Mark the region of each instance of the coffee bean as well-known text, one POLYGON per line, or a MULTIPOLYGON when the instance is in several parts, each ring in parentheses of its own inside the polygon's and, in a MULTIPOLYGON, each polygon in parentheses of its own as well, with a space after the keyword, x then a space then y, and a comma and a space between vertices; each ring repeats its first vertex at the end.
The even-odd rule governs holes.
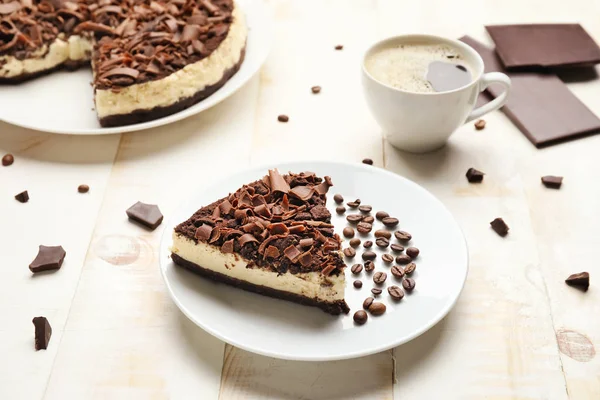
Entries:
POLYGON ((356 252, 353 248, 349 247, 343 250, 343 254, 347 257, 350 258, 354 258, 356 254, 356 252))
POLYGON ((415 283, 414 279, 410 278, 405 278, 402 283, 403 288, 407 291, 412 291, 415 287, 415 283))
POLYGON ((402 252, 404 251, 404 247, 400 245, 396 244, 391 244, 390 247, 392 250, 393 251, 398 252, 402 252))
POLYGON ((391 238, 391 234, 389 231, 385 230, 377 230, 376 232, 375 230, 374 236, 377 238, 384 238, 389 239, 391 238))
POLYGON ((386 308, 385 304, 378 302, 374 302, 369 306, 368 310, 372 315, 377 316, 384 314, 386 310, 386 308))
POLYGON ((389 295, 395 300, 400 300, 404 297, 404 293, 400 287, 394 285, 387 288, 389 295))
POLYGON ((351 208, 357 208, 359 207, 361 203, 360 199, 356 199, 355 201, 348 202, 347 205, 351 208))
POLYGON ((356 311, 353 317, 354 321, 359 325, 362 325, 366 323, 368 318, 368 317, 367 313, 363 310, 356 311))
POLYGON ((372 287, 371 292, 374 296, 379 296, 382 292, 382 290, 377 288, 373 288, 372 287))
POLYGON ((589 283, 590 279, 588 272, 581 272, 579 273, 571 274, 565 281, 566 284, 570 286, 575 287, 583 291, 587 291, 589 287, 589 283))
POLYGON ((373 303, 374 299, 373 297, 368 297, 364 300, 363 304, 363 308, 368 310, 371 304, 373 303))
POLYGON ((321 89, 321 87, 319 86, 313 86, 311 89, 311 90, 313 94, 317 94, 320 93, 321 89))
POLYGON ((545 187, 555 189, 560 189, 561 185, 562 185, 563 177, 561 176, 555 176, 547 175, 549 176, 545 176, 541 177, 541 181, 545 187))
POLYGON ((376 214, 376 219, 381 221, 384 218, 389 217, 389 214, 387 212, 383 211, 378 211, 376 214))
POLYGON ((408 247, 406 250, 406 254, 412 258, 414 259, 415 258, 419 255, 420 252, 418 248, 414 247, 408 247))
POLYGON ((402 254, 396 257, 396 262, 401 265, 410 263, 412 260, 413 259, 409 256, 405 254, 402 254))
POLYGON ((474 168, 469 168, 466 173, 466 175, 468 182, 473 183, 480 183, 482 182, 484 177, 484 173, 474 168))
POLYGON ((397 218, 391 217, 387 217, 382 219, 382 222, 385 226, 390 227, 394 227, 398 225, 399 221, 397 218))
POLYGON ((404 269, 404 273, 408 275, 412 274, 416 269, 416 264, 412 262, 408 264, 407 264, 405 268, 404 269))
POLYGON ((365 271, 367 272, 371 272, 375 269, 375 265, 373 261, 366 261, 364 265, 365 271))
POLYGON ((364 234, 369 233, 372 229, 372 225, 364 222, 360 222, 357 226, 357 231, 360 233, 364 234))
POLYGON ((404 272, 401 268, 397 266, 393 266, 391 269, 391 272, 393 276, 400 279, 404 276, 404 272))
POLYGON ((355 280, 353 283, 354 287, 359 289, 362 288, 363 284, 362 281, 359 280, 355 280))
POLYGON ((361 221, 363 217, 361 215, 357 214, 351 214, 346 217, 346 219, 347 221, 352 224, 355 224, 361 221))
POLYGON ((283 114, 278 116, 278 120, 279 122, 283 122, 285 123, 289 121, 289 117, 287 115, 283 115, 283 114))
POLYGON ((336 212, 339 214, 344 214, 346 210, 347 209, 343 206, 337 206, 336 208, 336 212))
POLYGON ((2 165, 5 166, 9 166, 13 164, 14 160, 14 156, 11 154, 7 154, 2 157, 2 165))
POLYGON ((335 202, 339 204, 343 203, 344 200, 342 195, 338 194, 335 194, 333 198, 335 202))
POLYGON ((363 270, 363 266, 360 264, 354 264, 351 268, 352 275, 353 274, 358 275, 363 270))
POLYGON ((384 272, 378 271, 380 272, 376 272, 373 277, 373 280, 375 284, 383 284, 387 278, 387 274, 384 272))
POLYGON ((372 206, 368 205, 360 205, 358 208, 360 209, 358 210, 364 213, 370 213, 372 209, 372 206))
POLYGON ((363 245, 364 248, 371 248, 373 244, 373 242, 369 240, 368 240, 364 242, 363 245))
POLYGON ((369 158, 366 158, 362 160, 362 163, 369 165, 373 165, 373 160, 369 158))
POLYGON ((402 241, 409 241, 412 239, 412 235, 410 233, 403 231, 396 231, 394 234, 397 240, 402 241))
POLYGON ((25 203, 29 201, 29 198, 28 191, 26 190, 22 192, 16 195, 15 194, 15 199, 20 202, 23 203, 25 203))
POLYGON ((363 252, 362 257, 363 260, 367 260, 371 261, 376 259, 377 256, 375 252, 368 250, 370 251, 367 251, 363 252))
POLYGON ((365 216, 362 221, 366 223, 373 224, 375 220, 373 216, 365 216))
POLYGON ((482 119, 478 119, 474 124, 476 130, 481 130, 485 128, 486 122, 486 121, 482 119))
POLYGON ((350 227, 345 227, 343 230, 343 234, 346 238, 350 238, 354 237, 355 234, 354 229, 353 229, 350 227))
POLYGON ((382 256, 382 260, 386 263, 392 263, 394 261, 394 257, 390 254, 383 254, 382 256))
POLYGON ((358 247, 361 243, 361 240, 357 238, 354 238, 349 241, 350 246, 354 247, 354 248, 358 247))
POLYGON ((377 238, 375 242, 377 246, 381 248, 385 248, 388 247, 389 243, 389 240, 383 237, 379 237, 381 238, 377 238))
POLYGON ((343 49, 343 45, 336 45, 335 48, 335 50, 341 50, 343 49))
POLYGON ((84 184, 78 186, 78 192, 81 193, 87 193, 89 190, 89 186, 84 184))
POLYGON ((502 218, 495 218, 490 224, 493 230, 499 235, 503 237, 507 235, 509 230, 508 226, 502 218))

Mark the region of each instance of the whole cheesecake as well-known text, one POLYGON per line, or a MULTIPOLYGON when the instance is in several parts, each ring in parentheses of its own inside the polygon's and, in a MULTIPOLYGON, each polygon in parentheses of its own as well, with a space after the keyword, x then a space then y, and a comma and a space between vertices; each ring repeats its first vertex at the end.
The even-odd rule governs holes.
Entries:
POLYGON ((247 32, 243 14, 233 0, 126 0, 122 1, 60 0, 0 0, 0 83, 18 83, 61 68, 73 69, 91 62, 96 109, 101 126, 119 126, 148 121, 172 114, 190 106, 209 96, 226 83, 238 70, 244 58, 247 32))
POLYGON ((345 264, 340 253, 341 241, 331 225, 331 215, 326 206, 326 193, 332 184, 329 177, 321 178, 312 173, 305 173, 281 175, 277 170, 271 170, 263 179, 244 185, 234 193, 200 209, 187 220, 178 225, 173 232, 172 260, 178 265, 204 277, 249 291, 310 306, 315 306, 330 314, 349 313, 349 308, 344 299, 345 283, 345 264))

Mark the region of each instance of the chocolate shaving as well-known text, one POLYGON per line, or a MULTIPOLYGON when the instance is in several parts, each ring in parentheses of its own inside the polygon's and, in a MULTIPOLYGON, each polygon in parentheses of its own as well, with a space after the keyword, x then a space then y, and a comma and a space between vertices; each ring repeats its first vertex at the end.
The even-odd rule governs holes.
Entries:
POLYGON ((267 246, 272 242, 278 239, 284 238, 286 236, 284 235, 273 235, 268 237, 259 245, 258 252, 260 254, 264 254, 264 252, 267 246))
POLYGON ((295 262, 296 259, 300 256, 301 252, 296 246, 291 245, 284 249, 284 254, 290 261, 295 262))
POLYGON ((290 194, 304 201, 306 201, 310 199, 311 198, 314 191, 312 187, 306 186, 296 186, 290 190, 290 194))
POLYGON ((110 70, 102 75, 101 78, 106 78, 114 76, 128 76, 134 79, 135 79, 139 76, 140 72, 132 68, 123 67, 119 67, 110 70))
POLYGON ((269 246, 266 250, 264 256, 265 257, 276 258, 280 256, 280 253, 278 249, 274 246, 269 246))
POLYGON ((328 191, 330 186, 326 182, 322 182, 322 183, 316 186, 315 187, 314 189, 316 193, 322 196, 323 195, 327 194, 328 191))
POLYGON ((17 11, 21 8, 21 3, 17 1, 12 1, 14 2, 6 3, 0 3, 0 14, 11 14, 17 11))
POLYGON ((285 224, 281 223, 277 223, 275 224, 270 224, 267 228, 270 232, 271 234, 276 235, 286 235, 290 232, 288 228, 285 224))
POLYGON ((305 267, 309 266, 312 262, 312 256, 309 251, 308 251, 299 256, 299 260, 300 264, 304 267, 305 267))
POLYGON ((299 243, 301 247, 305 248, 310 247, 314 244, 314 240, 310 238, 305 238, 307 239, 301 239, 299 243))
POLYGON ((241 247, 242 247, 247 244, 253 242, 258 242, 258 240, 252 235, 247 233, 243 235, 238 239, 241 247))
POLYGON ((197 229, 195 233, 195 238, 199 240, 206 241, 210 238, 213 229, 210 225, 204 224, 206 225, 203 225, 198 228, 197 229))
POLYGON ((298 234, 306 231, 306 227, 303 225, 294 225, 289 228, 289 233, 292 234, 298 234))
POLYGON ((222 214, 225 215, 229 215, 229 214, 232 209, 233 208, 231 204, 228 200, 224 200, 219 206, 220 209, 222 214))
POLYGON ((186 25, 184 26, 182 34, 181 39, 182 42, 186 42, 198 39, 201 33, 201 28, 199 25, 189 24, 191 25, 186 25))
POLYGON ((271 190, 274 192, 288 193, 290 190, 290 186, 276 169, 272 170, 269 170, 269 181, 271 190))
POLYGON ((221 247, 221 251, 224 253, 233 253, 234 249, 234 239, 229 239, 231 240, 225 241, 221 247))
POLYGON ((263 204, 258 206, 253 209, 255 214, 258 215, 262 216, 266 218, 271 218, 271 214, 272 215, 267 206, 263 204))
MULTIPOLYGON (((211 243, 211 244, 219 240, 221 232, 219 228, 217 227, 216 227, 212 229, 210 236, 209 243, 211 243)), ((204 226, 206 226, 205 224, 204 226)))
POLYGON ((321 271, 322 275, 327 276, 329 276, 336 268, 336 266, 334 265, 328 265, 321 271))
POLYGON ((89 21, 84 21, 76 26, 73 30, 74 33, 80 33, 83 31, 89 31, 100 32, 112 35, 116 32, 110 27, 102 24, 96 23, 89 21))
POLYGON ((199 3, 211 13, 215 15, 218 15, 220 12, 220 8, 213 4, 211 1, 207 0, 199 0, 199 3))

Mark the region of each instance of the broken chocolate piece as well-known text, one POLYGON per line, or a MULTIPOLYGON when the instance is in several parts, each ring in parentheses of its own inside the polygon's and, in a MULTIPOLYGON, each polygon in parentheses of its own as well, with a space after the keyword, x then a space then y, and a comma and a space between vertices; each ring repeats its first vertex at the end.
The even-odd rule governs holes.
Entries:
POLYGON ((490 223, 493 230, 499 235, 503 237, 507 235, 509 228, 502 218, 496 218, 490 223))
POLYGON ((543 176, 541 179, 542 183, 548 188, 556 189, 560 189, 560 188, 562 184, 563 177, 557 176, 543 176))
POLYGON ((52 329, 46 317, 41 316, 39 317, 34 317, 32 321, 34 325, 35 329, 35 334, 34 338, 35 342, 35 349, 36 351, 44 349, 47 349, 52 333, 52 329))
POLYGON ((157 205, 150 204, 146 204, 138 201, 126 211, 128 218, 152 230, 156 229, 163 221, 163 216, 159 209, 157 205))
POLYGON ((44 271, 52 270, 56 270, 60 269, 63 263, 66 253, 62 246, 48 246, 40 245, 37 256, 31 263, 29 267, 32 273, 36 273, 44 271))
POLYGON ((467 179, 470 183, 478 183, 482 182, 484 177, 484 173, 474 168, 469 168, 467 171, 466 175, 467 179))
POLYGON ((580 272, 582 273, 578 273, 570 275, 565 281, 567 285, 574 287, 576 287, 584 291, 587 291, 589 287, 589 273, 587 272, 580 272))

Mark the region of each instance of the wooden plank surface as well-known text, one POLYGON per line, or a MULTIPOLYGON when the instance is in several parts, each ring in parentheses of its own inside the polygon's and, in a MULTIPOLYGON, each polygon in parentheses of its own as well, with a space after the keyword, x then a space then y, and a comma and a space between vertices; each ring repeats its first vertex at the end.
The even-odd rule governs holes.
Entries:
MULTIPOLYGON (((389 147, 367 109, 360 87, 360 56, 369 43, 379 38, 399 33, 424 32, 456 37, 467 34, 490 44, 482 26, 492 23, 579 21, 600 43, 600 3, 583 0, 564 1, 480 0, 403 2, 392 0, 272 0, 276 30, 274 47, 263 69, 251 82, 225 102, 197 116, 165 127, 124 135, 89 137, 51 135, 0 124, 0 155, 10 151, 17 158, 13 166, 0 169, 0 258, 4 274, 0 286, 0 399, 106 399, 404 399, 423 398, 480 399, 600 399, 600 361, 594 346, 600 343, 600 299, 593 278, 600 271, 595 258, 600 222, 600 170, 597 154, 600 137, 592 137, 537 151, 499 111, 486 117, 487 129, 476 132, 470 124, 459 129, 445 149, 426 155, 410 155, 389 147), (194 188, 187 185, 191 177, 200 185, 251 165, 299 159, 324 159, 358 162, 365 157, 373 158, 376 167, 384 167, 421 184, 445 202, 463 228, 470 247, 470 271, 466 287, 455 309, 444 320, 424 335, 396 349, 356 360, 321 363, 284 361, 256 355, 221 343, 188 321, 170 300, 159 275, 156 252, 162 230, 150 232, 128 222, 124 210, 138 200, 159 205, 166 219, 194 188), (34 257, 39 244, 62 244, 68 253, 61 271, 32 278, 27 266, 34 257), (43 314, 50 319, 54 332, 48 351, 33 352, 32 317, 43 314), (586 269, 592 273, 592 288, 585 294, 564 285, 566 275, 586 269), (489 220, 502 215, 511 227, 510 235, 502 240, 489 229, 489 220), (539 177, 548 174, 565 175, 564 187, 558 192, 541 187, 539 177), (483 185, 468 185, 463 174, 471 166, 487 172, 483 185), (21 205, 12 197, 27 188, 31 201, 21 205), (82 196, 75 190, 80 183, 90 184, 91 192, 82 196), (290 115, 287 125, 277 122, 278 114, 290 115), (321 94, 311 94, 310 87, 322 86, 321 94), (337 44, 344 44, 342 52, 332 49, 337 44)), ((569 86, 596 114, 600 114, 600 81, 578 82, 570 78, 569 86)))

